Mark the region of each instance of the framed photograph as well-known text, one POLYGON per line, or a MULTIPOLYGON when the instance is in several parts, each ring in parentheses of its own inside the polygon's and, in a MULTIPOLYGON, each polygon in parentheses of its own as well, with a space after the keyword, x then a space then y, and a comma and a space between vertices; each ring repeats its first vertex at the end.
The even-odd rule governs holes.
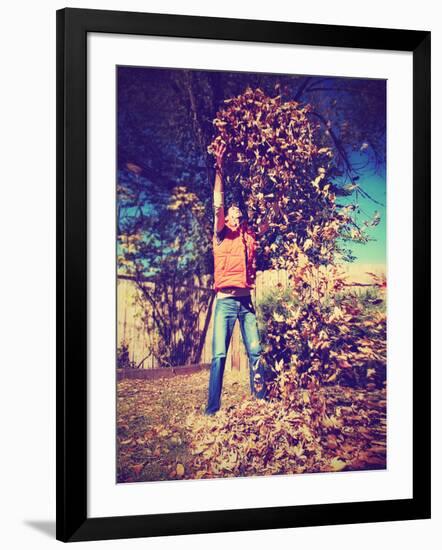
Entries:
POLYGON ((430 32, 425 31, 75 9, 57 10, 57 540, 79 541, 430 518, 430 32))

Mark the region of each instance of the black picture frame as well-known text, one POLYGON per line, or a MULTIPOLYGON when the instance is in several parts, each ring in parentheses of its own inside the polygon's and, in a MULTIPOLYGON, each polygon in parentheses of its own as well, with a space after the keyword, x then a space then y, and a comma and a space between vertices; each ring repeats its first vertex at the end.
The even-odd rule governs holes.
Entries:
POLYGON ((64 542, 202 533, 418 519, 430 518, 430 45, 431 33, 426 31, 203 17, 68 8, 57 11, 57 213, 57 292, 56 453, 56 538, 64 542), (87 517, 87 231, 87 36, 89 32, 245 41, 271 43, 405 51, 413 54, 413 498, 409 499, 226 510, 92 518, 87 517))

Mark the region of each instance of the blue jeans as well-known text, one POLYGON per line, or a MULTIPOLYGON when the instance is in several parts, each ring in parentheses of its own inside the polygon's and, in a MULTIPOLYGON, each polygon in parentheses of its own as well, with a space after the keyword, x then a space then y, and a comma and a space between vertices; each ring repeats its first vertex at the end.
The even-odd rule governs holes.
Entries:
POLYGON ((256 314, 250 296, 217 298, 215 307, 212 346, 212 359, 210 372, 207 407, 204 414, 214 414, 220 407, 223 377, 227 353, 233 330, 236 320, 239 319, 242 338, 245 345, 249 361, 250 384, 251 394, 261 399, 265 398, 266 388, 262 362, 259 361, 262 350, 257 325, 256 314), (260 374, 257 380, 263 387, 257 391, 254 384, 255 374, 260 374))

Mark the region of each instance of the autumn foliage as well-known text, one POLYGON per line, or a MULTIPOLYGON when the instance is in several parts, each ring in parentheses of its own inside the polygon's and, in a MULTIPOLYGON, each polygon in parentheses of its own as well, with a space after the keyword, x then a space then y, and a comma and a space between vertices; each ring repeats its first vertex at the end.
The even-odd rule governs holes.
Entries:
MULTIPOLYGON (((144 418, 167 396, 167 414, 177 416, 174 427, 187 454, 177 455, 161 468, 162 474, 146 473, 144 479, 197 478, 386 468, 386 280, 373 274, 374 293, 364 295, 351 290, 342 267, 345 252, 341 242, 367 242, 366 228, 379 222, 377 217, 363 228, 355 222, 352 205, 336 199, 358 188, 352 181, 345 191, 335 183, 337 174, 333 145, 328 128, 317 117, 313 106, 266 95, 262 90, 248 88, 241 94, 224 101, 214 120, 215 136, 207 151, 214 154, 214 143, 221 141, 226 144, 224 175, 226 188, 242 198, 251 226, 256 229, 266 215, 270 217, 270 229, 259 239, 257 253, 266 268, 285 269, 288 275, 288 289, 274 287, 270 301, 256 305, 262 325, 263 362, 267 365, 267 377, 255 383, 267 385, 268 393, 266 402, 240 395, 229 379, 224 382, 222 409, 211 419, 201 414, 207 395, 207 374, 197 374, 187 386, 191 399, 182 391, 186 384, 179 381, 153 385, 138 416, 129 405, 122 415, 121 434, 124 463, 120 480, 143 479, 141 473, 177 446, 177 435, 162 429, 159 422, 145 432, 144 440, 128 432, 135 418, 144 418), (155 436, 157 446, 141 456, 143 445, 155 436), (129 450, 138 454, 135 474, 130 467, 129 450)), ((195 202, 184 187, 176 187, 172 211, 185 203, 193 208, 195 202)), ((133 381, 120 384, 125 403, 135 390, 133 381)), ((198 208, 194 216, 203 218, 204 209, 198 208)))

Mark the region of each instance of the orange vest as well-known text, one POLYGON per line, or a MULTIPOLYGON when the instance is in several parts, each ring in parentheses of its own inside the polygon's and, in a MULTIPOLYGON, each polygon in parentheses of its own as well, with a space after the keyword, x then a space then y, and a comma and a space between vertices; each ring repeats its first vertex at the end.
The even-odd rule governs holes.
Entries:
POLYGON ((218 244, 215 234, 213 238, 214 268, 214 283, 213 287, 215 291, 225 287, 253 288, 256 278, 256 237, 254 232, 248 225, 246 221, 243 221, 238 228, 234 229, 230 226, 228 218, 226 219, 223 231, 224 236, 222 241, 218 244))

